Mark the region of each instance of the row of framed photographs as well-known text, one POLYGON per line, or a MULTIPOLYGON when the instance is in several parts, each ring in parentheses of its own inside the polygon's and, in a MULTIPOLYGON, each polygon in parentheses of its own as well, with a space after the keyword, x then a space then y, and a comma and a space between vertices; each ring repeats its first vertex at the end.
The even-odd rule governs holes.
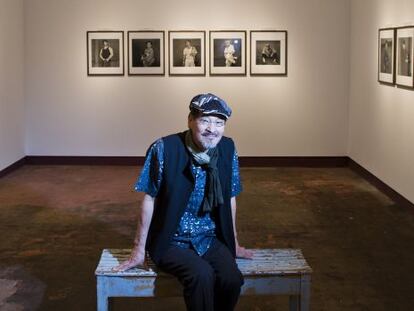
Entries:
MULTIPOLYGON (((168 31, 168 71, 170 76, 183 75, 206 76, 206 31, 168 31)), ((223 31, 209 31, 209 75, 247 75, 247 31, 223 31)), ((251 30, 250 35, 250 75, 287 75, 287 30, 251 30)), ((127 31, 128 48, 128 75, 165 75, 165 31, 147 30, 143 31, 127 31)), ((102 75, 124 75, 124 31, 87 31, 87 72, 89 76, 102 75)))
POLYGON ((401 86, 405 87, 414 88, 414 72, 413 68, 414 60, 414 26, 403 26, 405 27, 387 28, 383 28, 379 29, 378 40, 378 81, 382 83, 401 86))

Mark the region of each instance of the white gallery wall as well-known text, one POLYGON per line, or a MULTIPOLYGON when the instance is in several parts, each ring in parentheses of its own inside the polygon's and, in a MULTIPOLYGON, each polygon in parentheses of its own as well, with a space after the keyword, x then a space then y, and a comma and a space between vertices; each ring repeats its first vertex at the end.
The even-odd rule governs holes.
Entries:
POLYGON ((25 156, 24 145, 24 94, 23 90, 24 50, 23 45, 24 41, 23 26, 23 0, 0 0, 0 170, 2 170, 25 156))
POLYGON ((351 52, 350 97, 349 156, 380 179, 412 202, 414 201, 414 91, 377 83, 377 68, 378 28, 414 25, 414 0, 366 0, 362 1, 354 0, 351 5, 352 9, 351 20, 351 52))
POLYGON ((149 1, 127 0, 114 1, 94 0, 31 0, 25 2, 25 47, 26 155, 143 156, 148 145, 158 137, 185 129, 189 101, 196 93, 213 92, 227 100, 235 111, 226 130, 236 141, 241 156, 343 156, 347 153, 349 73, 350 0, 318 0, 198 1, 149 1), (145 29, 162 30, 243 30, 278 29, 288 30, 288 77, 282 77, 205 77, 136 77, 88 77, 86 65, 86 30, 141 30, 145 29))

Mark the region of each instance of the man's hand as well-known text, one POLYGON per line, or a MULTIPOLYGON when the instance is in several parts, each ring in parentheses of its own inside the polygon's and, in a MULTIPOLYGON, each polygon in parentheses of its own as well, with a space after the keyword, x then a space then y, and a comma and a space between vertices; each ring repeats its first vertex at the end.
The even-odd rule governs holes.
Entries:
POLYGON ((122 272, 132 268, 137 267, 147 270, 149 269, 146 262, 145 257, 145 251, 139 251, 133 250, 128 260, 117 266, 113 268, 112 267, 112 271, 117 272, 122 272))
POLYGON ((253 251, 245 248, 238 245, 236 245, 236 257, 239 258, 252 259, 253 255, 253 251))

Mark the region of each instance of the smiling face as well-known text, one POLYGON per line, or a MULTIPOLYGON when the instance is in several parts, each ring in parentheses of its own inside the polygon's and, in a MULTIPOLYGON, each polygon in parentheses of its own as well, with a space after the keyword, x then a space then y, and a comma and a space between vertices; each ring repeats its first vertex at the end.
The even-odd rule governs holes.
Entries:
POLYGON ((201 150, 205 150, 216 147, 222 137, 224 133, 226 121, 219 117, 214 115, 202 115, 204 114, 196 115, 190 114, 188 120, 188 125, 189 129, 191 129, 194 142, 201 150))

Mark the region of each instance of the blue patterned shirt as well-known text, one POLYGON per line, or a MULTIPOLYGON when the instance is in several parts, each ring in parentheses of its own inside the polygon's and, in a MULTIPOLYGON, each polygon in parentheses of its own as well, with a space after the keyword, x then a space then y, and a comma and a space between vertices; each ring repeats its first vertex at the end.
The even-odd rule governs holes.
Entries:
MULTIPOLYGON (((215 224, 209 213, 203 213, 200 211, 204 197, 204 193, 206 182, 206 171, 199 166, 192 164, 191 167, 195 180, 194 188, 191 194, 186 208, 182 216, 171 243, 184 248, 188 248, 193 247, 196 252, 201 256, 208 250, 215 235, 215 224)), ((162 139, 159 139, 152 144, 148 151, 142 171, 135 185, 135 190, 144 192, 153 197, 157 196, 160 188, 163 176, 164 152, 164 144, 162 139)), ((237 196, 242 190, 239 171, 239 167, 237 151, 235 149, 232 162, 232 188, 231 197, 237 196)))

